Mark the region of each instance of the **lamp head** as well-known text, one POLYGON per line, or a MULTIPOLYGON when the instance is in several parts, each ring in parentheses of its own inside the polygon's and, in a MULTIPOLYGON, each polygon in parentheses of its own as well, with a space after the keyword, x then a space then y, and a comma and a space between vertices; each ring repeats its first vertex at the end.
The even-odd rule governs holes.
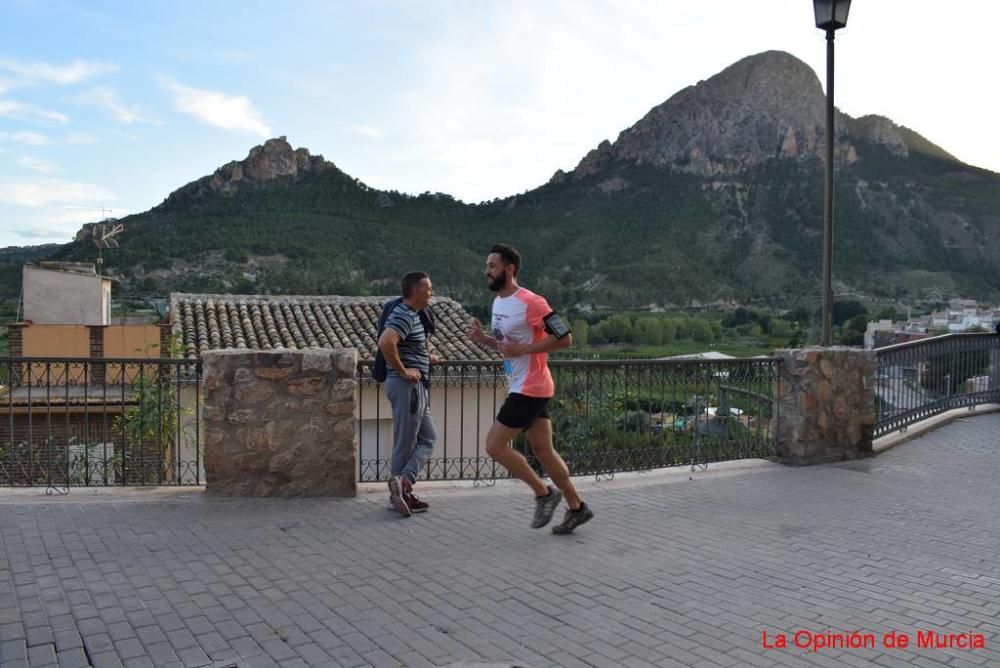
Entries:
POLYGON ((813 0, 816 27, 825 30, 836 30, 846 26, 851 0, 813 0))

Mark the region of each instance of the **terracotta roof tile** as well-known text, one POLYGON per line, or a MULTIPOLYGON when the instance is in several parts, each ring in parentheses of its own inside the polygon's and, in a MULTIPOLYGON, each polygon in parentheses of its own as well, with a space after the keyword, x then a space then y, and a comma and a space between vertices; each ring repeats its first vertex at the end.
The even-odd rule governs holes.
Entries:
MULTIPOLYGON (((360 360, 371 361, 376 348, 376 323, 383 304, 392 297, 301 296, 240 295, 175 293, 170 296, 173 334, 179 337, 184 356, 193 359, 210 350, 229 348, 258 350, 313 347, 332 348, 350 347, 358 349, 360 360)), ((431 339, 431 348, 445 360, 499 360, 494 353, 468 341, 464 329, 470 317, 459 303, 447 298, 436 298, 432 304, 436 318, 437 332, 431 339)))

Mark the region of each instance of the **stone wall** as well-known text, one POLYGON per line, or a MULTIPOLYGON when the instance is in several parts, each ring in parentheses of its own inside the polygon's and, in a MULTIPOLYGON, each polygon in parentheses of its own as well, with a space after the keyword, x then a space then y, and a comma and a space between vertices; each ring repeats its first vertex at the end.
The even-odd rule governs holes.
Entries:
POLYGON ((780 361, 777 407, 778 411, 776 449, 778 456, 785 464, 804 465, 852 459, 871 455, 875 419, 875 353, 871 351, 837 347, 776 351, 775 355, 780 361))
POLYGON ((356 494, 357 456, 355 427, 356 351, 351 349, 249 351, 227 349, 203 354, 205 401, 203 412, 206 485, 210 493, 238 496, 352 496, 356 494))

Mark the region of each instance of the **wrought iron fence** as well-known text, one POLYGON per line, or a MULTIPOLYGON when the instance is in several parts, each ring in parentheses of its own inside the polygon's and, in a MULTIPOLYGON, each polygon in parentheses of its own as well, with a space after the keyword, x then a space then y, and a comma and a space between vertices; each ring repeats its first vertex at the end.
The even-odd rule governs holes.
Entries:
MULTIPOLYGON (((553 423, 555 445, 575 475, 609 476, 615 473, 677 465, 700 465, 722 460, 773 456, 774 449, 777 361, 770 358, 743 360, 709 361, 681 360, 549 360, 557 390, 548 410, 553 423)), ((485 436, 507 393, 502 365, 494 362, 454 361, 432 368, 431 405, 438 435, 435 451, 422 473, 427 480, 466 479, 489 481, 510 474, 485 454, 485 436)), ((389 477, 392 443, 391 409, 380 386, 370 381, 370 362, 359 363, 359 481, 385 480, 389 477)), ((522 436, 512 444, 540 469, 522 436)))
POLYGON ((43 486, 59 490, 74 486, 147 485, 200 485, 204 478, 200 445, 201 362, 177 359, 45 358, 0 358, 0 486, 43 486))
POLYGON ((876 420, 875 437, 897 430, 905 430, 908 425, 949 410, 963 407, 973 410, 980 404, 1000 401, 1000 337, 993 334, 976 333, 972 334, 952 334, 876 349, 876 420))

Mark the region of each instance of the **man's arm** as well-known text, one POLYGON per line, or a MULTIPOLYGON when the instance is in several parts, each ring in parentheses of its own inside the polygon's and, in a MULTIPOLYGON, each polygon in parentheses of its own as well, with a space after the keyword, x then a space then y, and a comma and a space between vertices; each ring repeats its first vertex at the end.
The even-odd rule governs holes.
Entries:
POLYGON ((378 345, 384 356, 388 365, 392 367, 401 377, 414 382, 421 380, 421 375, 419 370, 405 367, 403 364, 399 355, 398 346, 401 338, 398 332, 391 328, 387 327, 381 335, 378 341, 378 345))
POLYGON ((479 345, 496 351, 500 351, 500 346, 494 337, 485 334, 478 319, 474 318, 471 321, 467 330, 467 335, 470 340, 479 345))
POLYGON ((511 341, 505 341, 499 345, 498 350, 506 357, 515 357, 520 355, 546 353, 570 347, 572 344, 572 337, 571 333, 568 333, 560 339, 549 333, 545 338, 530 344, 524 344, 511 341))

